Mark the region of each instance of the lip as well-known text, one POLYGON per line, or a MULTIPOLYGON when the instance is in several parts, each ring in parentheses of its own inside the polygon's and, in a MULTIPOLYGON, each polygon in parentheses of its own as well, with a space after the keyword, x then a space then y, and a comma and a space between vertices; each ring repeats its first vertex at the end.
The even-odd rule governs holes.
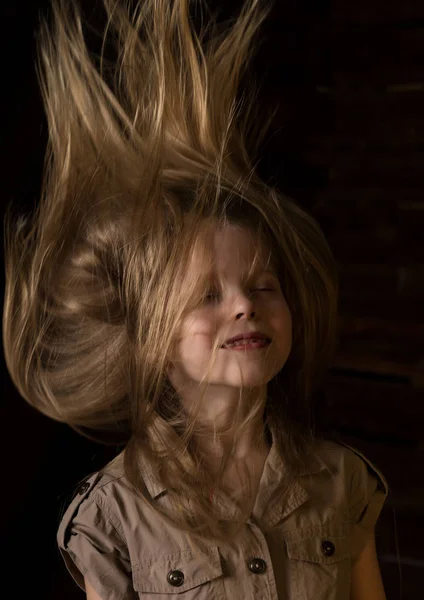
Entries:
POLYGON ((231 344, 225 345, 221 348, 230 351, 250 351, 259 350, 269 347, 270 342, 264 340, 260 340, 256 339, 251 341, 247 340, 243 341, 239 344, 235 345, 231 344))
POLYGON ((261 332, 257 331, 253 331, 255 332, 248 332, 240 334, 237 335, 229 339, 224 343, 222 347, 223 347, 227 344, 235 342, 239 340, 245 339, 247 340, 254 339, 258 339, 265 340, 269 342, 271 341, 271 339, 261 332))

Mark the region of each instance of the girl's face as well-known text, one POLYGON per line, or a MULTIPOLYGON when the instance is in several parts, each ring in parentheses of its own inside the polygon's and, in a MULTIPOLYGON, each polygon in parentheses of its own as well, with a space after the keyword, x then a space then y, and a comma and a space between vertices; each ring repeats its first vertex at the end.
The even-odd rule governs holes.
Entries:
MULTIPOLYGON (((210 372, 209 386, 216 386, 215 391, 227 395, 230 388, 249 387, 254 388, 266 384, 282 369, 290 354, 292 339, 292 321, 290 312, 275 272, 264 272, 265 262, 258 263, 258 269, 251 280, 243 284, 243 275, 247 272, 253 261, 254 252, 252 236, 242 228, 228 226, 214 233, 214 257, 216 270, 222 278, 222 288, 218 290, 212 281, 208 292, 209 296, 200 305, 185 316, 182 323, 168 374, 175 388, 188 388, 201 381, 207 371, 215 339, 224 341, 241 333, 260 331, 272 341, 264 349, 235 350, 220 347, 217 357, 210 372)), ((196 256, 188 269, 196 273, 196 256)))

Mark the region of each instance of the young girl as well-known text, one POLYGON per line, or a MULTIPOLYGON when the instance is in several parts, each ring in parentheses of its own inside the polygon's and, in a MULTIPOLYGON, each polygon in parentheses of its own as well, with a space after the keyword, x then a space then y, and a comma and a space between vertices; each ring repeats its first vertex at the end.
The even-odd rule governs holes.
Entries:
POLYGON ((99 53, 87 48, 97 41, 73 2, 54 1, 51 24, 40 31, 41 80, 49 126, 50 142, 43 196, 34 216, 6 221, 6 290, 4 314, 4 345, 8 369, 21 395, 40 412, 95 440, 123 443, 123 450, 104 468, 86 478, 62 516, 56 539, 69 572, 90 600, 136 599, 385 600, 375 547, 374 527, 388 492, 386 481, 374 465, 353 448, 324 436, 315 423, 313 393, 322 382, 334 348, 337 304, 336 265, 318 224, 291 200, 261 181, 248 157, 247 146, 256 150, 270 119, 255 130, 255 95, 250 82, 243 97, 237 98, 239 82, 253 48, 253 36, 270 9, 256 0, 247 0, 233 23, 224 27, 187 0, 147 0, 135 2, 104 1, 105 30, 99 53), (202 17, 198 34, 194 22, 202 17))

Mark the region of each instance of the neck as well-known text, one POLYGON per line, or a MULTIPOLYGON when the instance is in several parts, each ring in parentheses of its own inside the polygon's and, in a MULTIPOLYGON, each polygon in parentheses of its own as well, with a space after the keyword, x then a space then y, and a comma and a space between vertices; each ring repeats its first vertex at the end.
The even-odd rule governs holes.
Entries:
POLYGON ((197 425, 191 442, 193 450, 197 455, 201 456, 207 465, 215 471, 219 467, 223 458, 227 464, 234 463, 247 463, 258 460, 267 455, 271 447, 271 443, 267 436, 262 410, 259 416, 250 422, 248 426, 244 428, 243 432, 239 432, 240 423, 236 422, 227 430, 214 430, 212 426, 208 427, 203 425, 199 430, 199 425, 197 425))

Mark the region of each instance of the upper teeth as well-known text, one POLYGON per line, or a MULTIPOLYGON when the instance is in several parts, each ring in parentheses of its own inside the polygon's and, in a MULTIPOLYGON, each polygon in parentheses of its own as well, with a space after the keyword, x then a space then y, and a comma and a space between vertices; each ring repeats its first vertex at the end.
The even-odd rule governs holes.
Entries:
POLYGON ((242 339, 234 342, 228 343, 227 342, 226 346, 247 345, 246 344, 257 342, 263 342, 266 340, 262 339, 242 339))

